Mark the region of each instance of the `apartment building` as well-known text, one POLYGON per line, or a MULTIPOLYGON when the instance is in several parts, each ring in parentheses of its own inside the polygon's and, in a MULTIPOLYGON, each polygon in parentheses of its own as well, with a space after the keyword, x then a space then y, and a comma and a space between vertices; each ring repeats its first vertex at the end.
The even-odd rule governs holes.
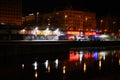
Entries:
POLYGON ((62 29, 69 30, 87 30, 87 31, 96 29, 96 13, 92 12, 79 11, 71 10, 65 10, 61 11, 58 11, 46 14, 43 15, 43 23, 45 26, 49 25, 51 27, 58 27, 62 29))
POLYGON ((21 25, 22 23, 22 0, 0 0, 0 22, 2 22, 12 24, 21 25))

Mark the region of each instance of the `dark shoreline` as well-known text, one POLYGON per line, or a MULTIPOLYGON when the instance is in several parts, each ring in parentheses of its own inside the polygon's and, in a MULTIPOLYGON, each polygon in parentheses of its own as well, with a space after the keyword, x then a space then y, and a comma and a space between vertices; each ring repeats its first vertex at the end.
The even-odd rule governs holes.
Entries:
POLYGON ((25 41, 15 40, 11 40, 9 41, 0 41, 0 53, 1 53, 0 55, 16 55, 23 54, 21 55, 26 54, 35 54, 46 53, 46 54, 59 52, 63 53, 61 52, 67 52, 71 49, 69 48, 74 48, 89 47, 109 47, 107 48, 115 47, 119 47, 120 45, 120 41, 84 41, 80 42, 76 41, 25 41))
POLYGON ((5 46, 4 45, 10 46, 14 45, 12 46, 18 45, 16 46, 23 45, 24 46, 25 45, 29 46, 33 45, 46 46, 60 46, 75 47, 105 47, 116 46, 120 46, 120 41, 41 41, 33 40, 35 41, 31 40, 10 40, 2 41, 1 39, 0 44, 1 45, 5 46))

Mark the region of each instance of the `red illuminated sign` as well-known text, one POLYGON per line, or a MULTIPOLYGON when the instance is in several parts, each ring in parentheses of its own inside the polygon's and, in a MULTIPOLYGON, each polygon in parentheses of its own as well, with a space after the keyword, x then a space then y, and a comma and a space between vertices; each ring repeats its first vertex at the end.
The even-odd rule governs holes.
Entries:
POLYGON ((94 58, 94 54, 84 54, 84 58, 86 59, 90 58, 94 58))

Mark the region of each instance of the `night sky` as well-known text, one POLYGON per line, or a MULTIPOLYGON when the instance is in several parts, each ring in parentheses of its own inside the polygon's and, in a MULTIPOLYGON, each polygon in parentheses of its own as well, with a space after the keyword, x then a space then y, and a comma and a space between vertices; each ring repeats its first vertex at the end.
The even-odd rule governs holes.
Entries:
POLYGON ((59 10, 63 10, 68 6, 73 6, 71 7, 75 10, 83 10, 92 11, 97 13, 97 15, 107 15, 120 16, 120 5, 118 1, 114 0, 115 1, 109 0, 23 0, 23 15, 25 15, 29 13, 37 12, 37 11, 41 13, 45 13, 54 11, 54 10, 58 11, 59 10))

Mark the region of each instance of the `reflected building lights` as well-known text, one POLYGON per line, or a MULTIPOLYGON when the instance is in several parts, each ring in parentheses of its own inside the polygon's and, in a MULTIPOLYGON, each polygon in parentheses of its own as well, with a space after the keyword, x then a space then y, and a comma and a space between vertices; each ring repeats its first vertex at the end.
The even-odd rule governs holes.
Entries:
POLYGON ((23 70, 25 65, 23 64, 22 64, 22 68, 23 70))
POLYGON ((48 71, 46 72, 50 72, 50 65, 49 64, 47 69, 48 71))
POLYGON ((69 60, 72 61, 79 61, 80 57, 80 55, 75 53, 74 51, 70 51, 70 53, 69 60))
POLYGON ((45 67, 47 70, 48 66, 49 63, 47 59, 44 64, 45 64, 45 67))
POLYGON ((101 70, 102 63, 100 59, 99 64, 99 69, 101 70))
POLYGON ((64 64, 63 69, 63 74, 67 73, 66 72, 66 66, 64 64))
POLYGON ((55 61, 55 67, 58 68, 58 62, 59 62, 57 58, 55 61))
POLYGON ((37 70, 38 66, 38 64, 36 60, 33 64, 34 68, 34 70, 37 70))
POLYGON ((82 61, 83 57, 83 53, 80 53, 80 64, 82 61))
POLYGON ((99 55, 99 60, 102 60, 102 55, 99 55))
POLYGON ((38 72, 36 70, 34 75, 36 79, 38 76, 38 72))
POLYGON ((87 67, 86 69, 86 63, 84 63, 83 67, 83 71, 86 72, 87 67))
POLYGON ((105 54, 103 54, 103 60, 105 60, 105 54))
POLYGON ((101 51, 99 54, 99 56, 100 54, 104 61, 106 58, 107 53, 108 55, 108 51, 101 51))
POLYGON ((98 51, 95 51, 94 54, 94 60, 96 60, 97 62, 98 58, 98 51))
POLYGON ((81 64, 83 57, 85 59, 94 58, 95 61, 102 60, 102 59, 105 60, 106 59, 106 55, 108 55, 108 51, 102 51, 100 52, 96 51, 92 52, 92 53, 88 51, 89 52, 81 51, 78 53, 78 51, 72 51, 71 49, 70 54, 69 58, 70 60, 71 61, 78 61, 79 60, 81 64))

